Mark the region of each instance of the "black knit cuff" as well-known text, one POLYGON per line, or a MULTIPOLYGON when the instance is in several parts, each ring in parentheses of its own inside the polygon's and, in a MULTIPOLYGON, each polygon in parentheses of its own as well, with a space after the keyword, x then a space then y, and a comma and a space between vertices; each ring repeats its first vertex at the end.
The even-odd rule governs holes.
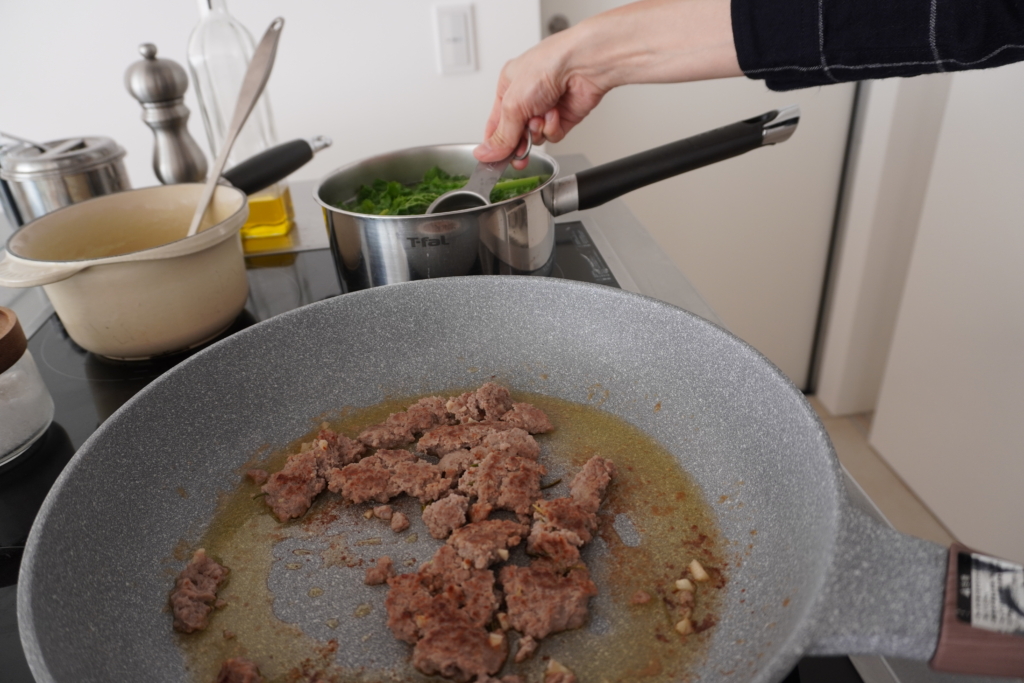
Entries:
POLYGON ((992 67, 1024 59, 1024 3, 1011 0, 977 0, 973 3, 954 0, 730 0, 734 40, 741 68, 748 77, 763 79, 772 90, 784 90, 849 81, 992 67))

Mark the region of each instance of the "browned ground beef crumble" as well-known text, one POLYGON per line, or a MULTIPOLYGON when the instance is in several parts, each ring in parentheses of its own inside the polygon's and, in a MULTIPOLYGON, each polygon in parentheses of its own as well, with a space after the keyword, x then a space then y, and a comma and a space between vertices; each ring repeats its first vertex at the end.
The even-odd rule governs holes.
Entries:
MULTIPOLYGON (((530 657, 545 636, 585 624, 588 599, 598 592, 580 558, 580 547, 590 540, 597 529, 597 513, 615 470, 612 463, 595 455, 571 481, 569 497, 550 500, 542 498, 540 483, 547 470, 537 460, 541 448, 532 435, 554 429, 544 412, 529 404, 513 402, 507 389, 491 382, 452 398, 428 397, 364 430, 354 441, 325 427, 262 486, 267 505, 281 522, 302 516, 325 487, 351 503, 378 503, 371 514, 389 521, 396 532, 409 527, 408 518, 385 503, 404 493, 424 503, 423 519, 432 537, 448 541, 415 572, 396 575, 391 558, 383 557, 365 571, 368 585, 389 584, 385 605, 393 636, 413 645, 412 663, 424 674, 445 676, 459 683, 521 683, 517 675, 494 679, 509 655, 508 627, 520 631, 516 662, 530 657), (533 561, 524 567, 509 564, 494 570, 524 538, 533 561), (519 521, 488 518, 498 509, 514 513, 519 521), (416 454, 440 459, 436 463, 416 454)), ((544 679, 566 683, 576 678, 561 671, 551 671, 544 679)), ((228 660, 251 665, 256 678, 227 678, 223 681, 260 681, 258 670, 246 660, 228 660)))
POLYGON ((217 602, 217 591, 226 580, 230 570, 206 556, 205 549, 199 548, 194 554, 191 560, 178 576, 170 596, 174 629, 180 632, 189 633, 205 629, 208 625, 208 617, 217 602))
POLYGON ((375 565, 366 569, 364 583, 367 585, 379 585, 384 584, 387 580, 395 575, 392 559, 388 556, 383 556, 378 558, 375 565))
POLYGON ((260 673, 258 667, 252 662, 244 658, 239 657, 226 660, 222 666, 215 683, 263 683, 264 679, 260 673))

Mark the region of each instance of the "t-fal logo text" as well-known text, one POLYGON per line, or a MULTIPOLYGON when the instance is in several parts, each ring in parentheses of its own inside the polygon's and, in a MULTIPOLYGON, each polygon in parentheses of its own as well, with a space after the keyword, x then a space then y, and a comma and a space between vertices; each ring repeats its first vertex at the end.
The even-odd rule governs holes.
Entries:
POLYGON ((420 247, 429 247, 445 245, 450 245, 451 243, 447 240, 446 236, 442 236, 439 238, 415 237, 405 238, 409 240, 411 248, 420 247))

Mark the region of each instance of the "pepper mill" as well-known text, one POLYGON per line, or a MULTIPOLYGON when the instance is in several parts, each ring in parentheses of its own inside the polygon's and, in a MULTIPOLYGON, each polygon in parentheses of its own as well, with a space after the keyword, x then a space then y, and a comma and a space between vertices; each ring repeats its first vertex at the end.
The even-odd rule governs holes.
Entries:
POLYGON ((173 60, 156 58, 157 47, 150 43, 144 43, 138 48, 144 59, 133 63, 125 73, 125 83, 129 93, 140 102, 143 108, 142 119, 153 131, 155 136, 153 167, 155 173, 162 184, 169 184, 204 181, 208 168, 205 156, 188 131, 187 124, 190 112, 183 102, 183 97, 188 87, 188 78, 184 69, 173 60))

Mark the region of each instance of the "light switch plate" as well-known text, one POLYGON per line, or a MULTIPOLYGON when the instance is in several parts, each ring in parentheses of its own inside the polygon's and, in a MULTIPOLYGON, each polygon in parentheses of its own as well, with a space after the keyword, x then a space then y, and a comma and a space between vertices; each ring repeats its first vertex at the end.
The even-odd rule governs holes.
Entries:
POLYGON ((458 4, 454 5, 434 5, 434 22, 438 71, 443 75, 475 72, 477 68, 473 4, 458 4))

